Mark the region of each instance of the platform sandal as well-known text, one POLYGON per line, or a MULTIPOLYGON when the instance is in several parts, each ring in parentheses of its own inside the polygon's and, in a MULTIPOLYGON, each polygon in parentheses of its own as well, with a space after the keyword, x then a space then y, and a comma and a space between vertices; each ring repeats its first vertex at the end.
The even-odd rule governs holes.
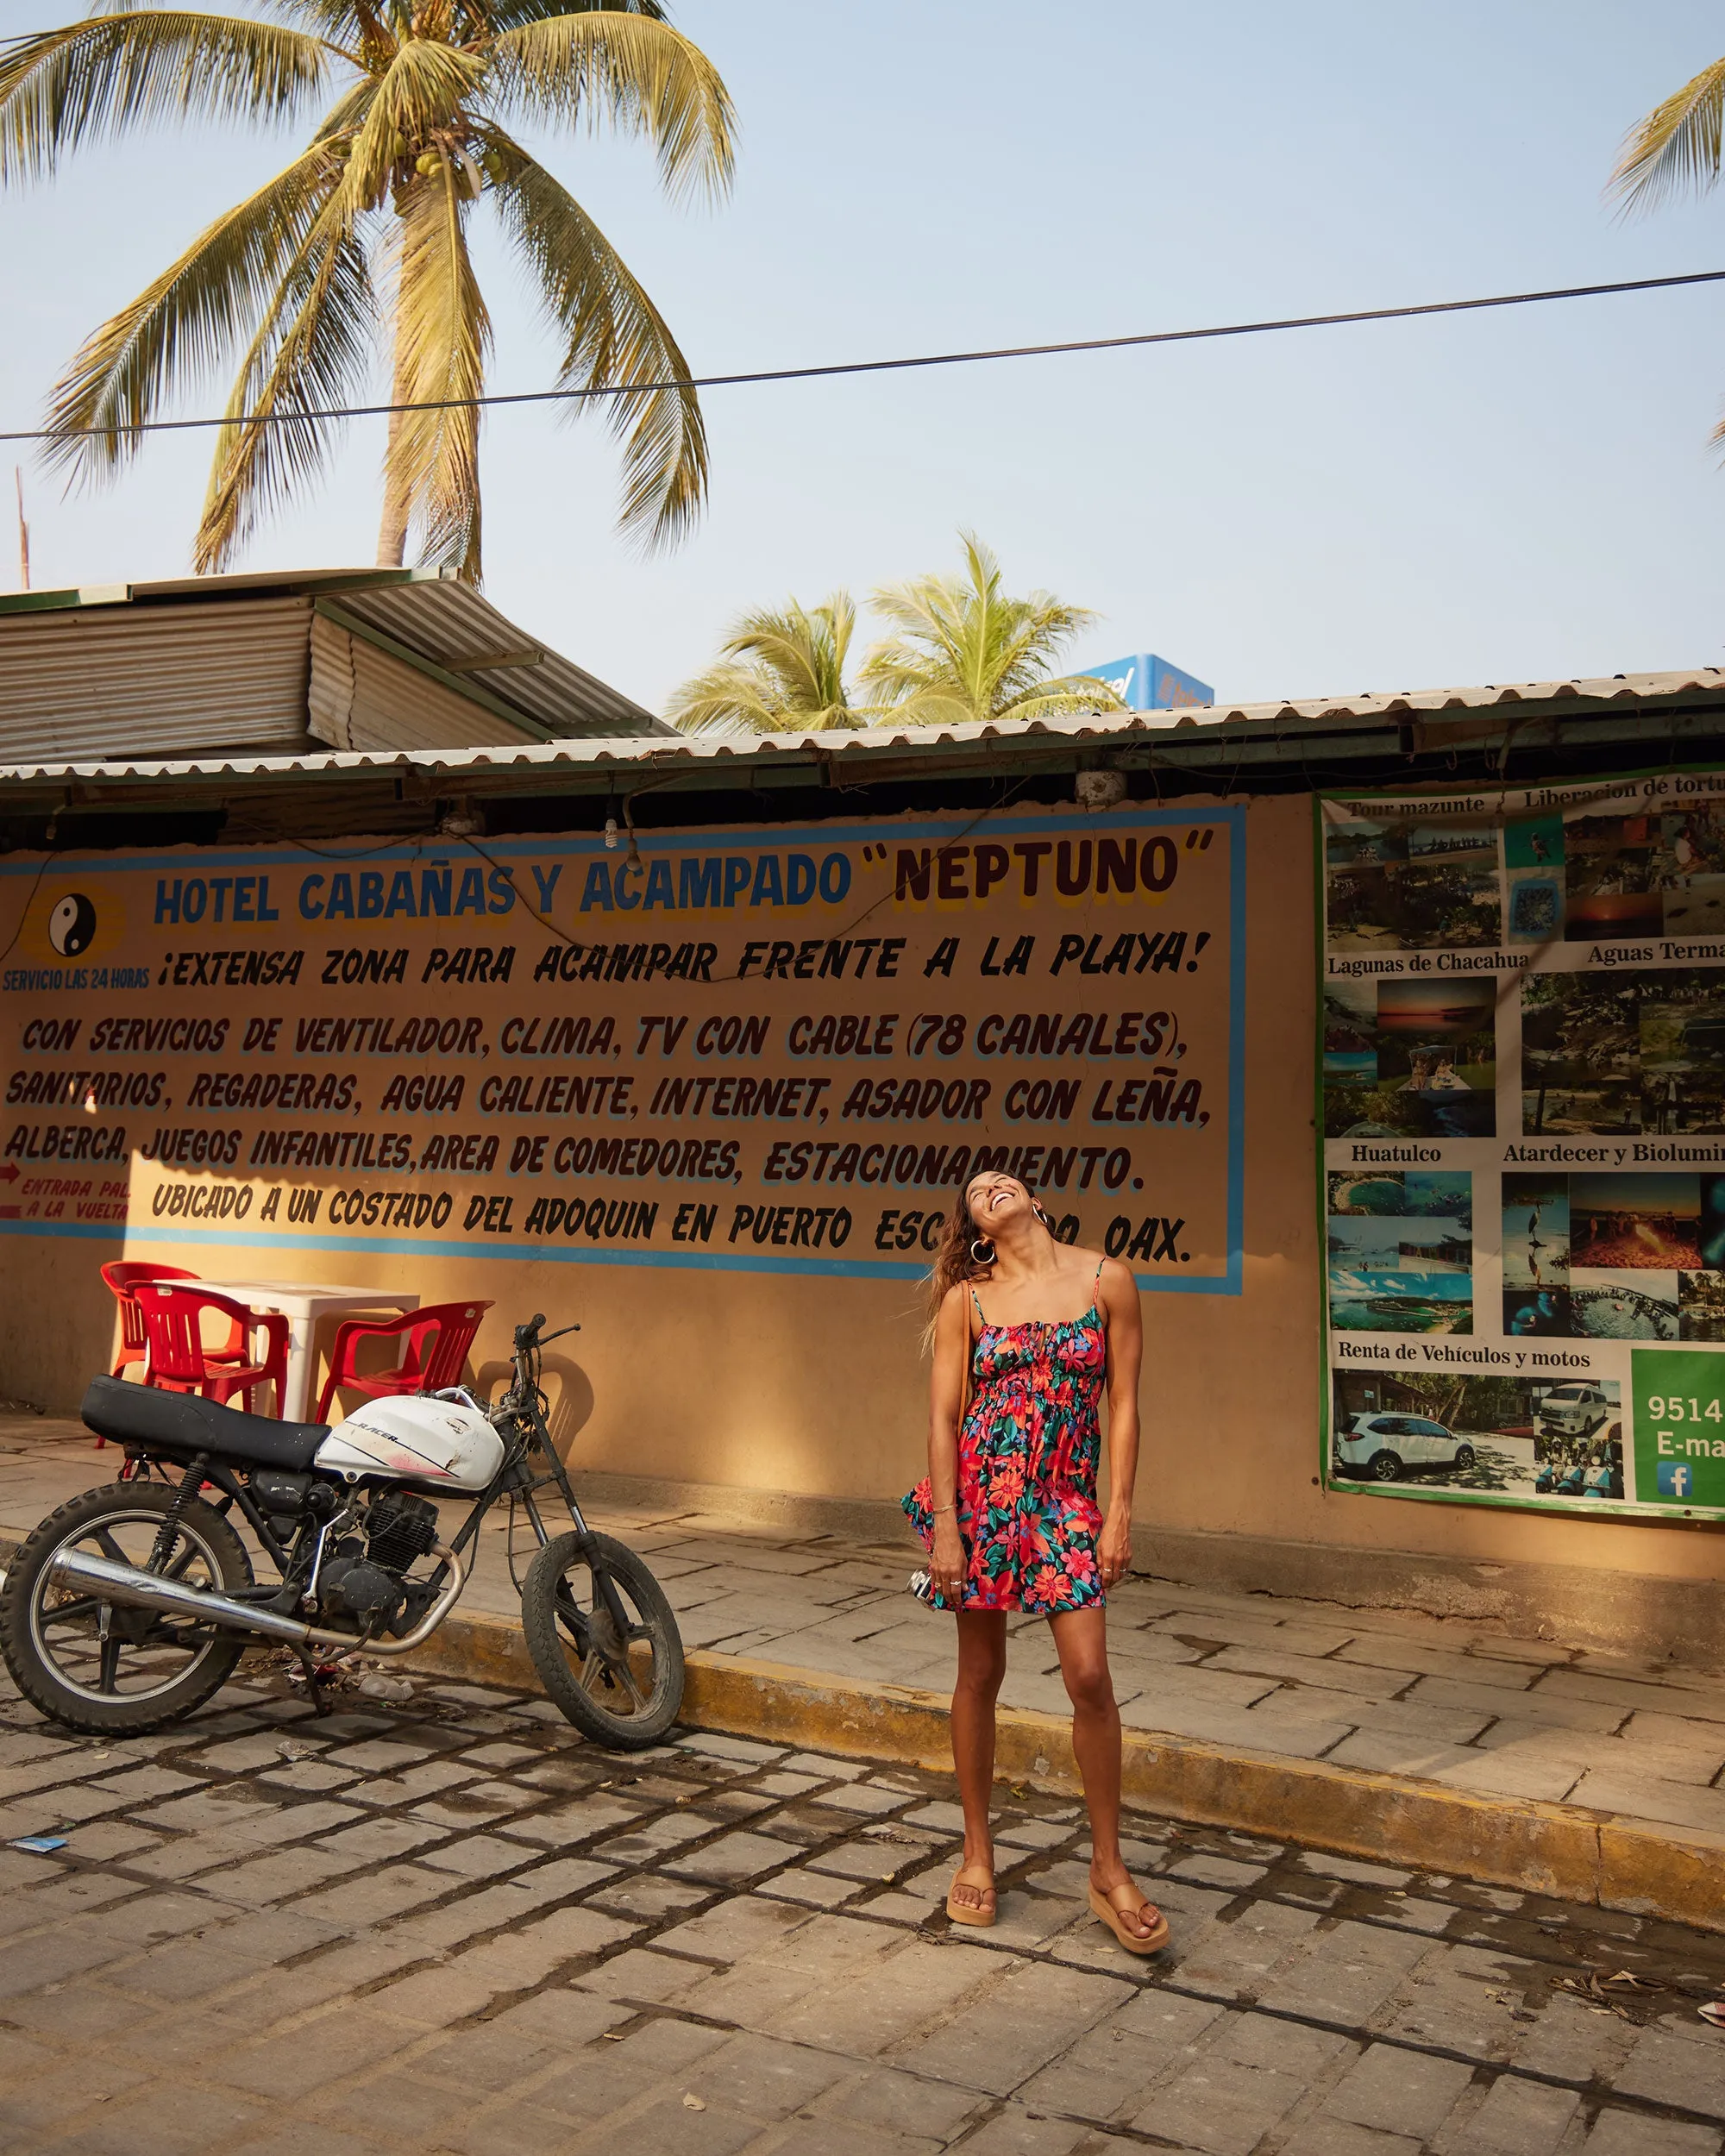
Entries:
POLYGON ((979 1863, 961 1864, 949 1890, 946 1904, 947 1915, 953 1923, 982 1927, 992 1927, 997 1921, 998 1902, 991 1869, 979 1863), (988 1897, 984 1905, 974 1906, 959 1903, 953 1898, 960 1883, 969 1883, 988 1897), (988 1883, 984 1887, 973 1878, 967 1880, 966 1874, 987 1871, 988 1883))
POLYGON ((1108 1890, 1107 1896, 1092 1883, 1088 1890, 1088 1905, 1093 1914, 1108 1927, 1125 1950, 1138 1955, 1149 1955, 1159 1952, 1167 1945, 1170 1932, 1166 1918, 1143 1896, 1129 1880, 1108 1890), (1141 1935, 1130 1929, 1122 1919, 1141 1908, 1151 1910, 1156 1920, 1151 1931, 1141 1935), (1120 1902, 1120 1896, 1137 1896, 1137 1902, 1120 1902))

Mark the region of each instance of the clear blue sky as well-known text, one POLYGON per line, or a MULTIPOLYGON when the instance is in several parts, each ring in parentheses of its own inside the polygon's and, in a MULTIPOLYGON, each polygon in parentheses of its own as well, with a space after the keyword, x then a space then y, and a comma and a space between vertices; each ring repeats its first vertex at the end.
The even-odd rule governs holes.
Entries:
MULTIPOLYGON (((1103 617, 1074 661, 1151 648, 1241 699, 1725 663, 1721 580, 1725 476, 1705 440, 1725 398, 1725 288, 1569 304, 1499 315, 838 383, 710 392, 713 500, 697 536, 674 555, 643 560, 614 536, 615 463, 601 427, 559 425, 543 411, 493 417, 485 437, 487 592, 507 613, 649 705, 706 659, 739 608, 846 584, 856 592, 951 561, 955 529, 973 525, 998 549, 1013 586, 1043 585, 1103 617)), ((1454 0, 1445 9, 1107 0, 1060 9, 1017 0, 872 0, 868 7, 682 0, 675 17, 721 66, 741 110, 740 172, 728 206, 692 215, 664 203, 642 148, 571 140, 549 160, 612 234, 703 372, 1136 330, 1725 266, 1725 195, 1623 226, 1602 206, 1601 187, 1624 128, 1725 47, 1725 15, 1699 1, 1454 0)), ((79 160, 53 190, 0 199, 7 335, 0 342, 0 417, 28 424, 79 339, 279 157, 274 142, 159 134, 79 160)), ((115 491, 72 500, 27 469, 39 586, 183 573, 208 450, 184 441, 154 447, 115 491)), ((353 432, 332 484, 255 543, 246 566, 366 563, 374 549, 378 434, 353 432)), ((505 265, 491 260, 499 387, 543 386, 550 362, 505 265)), ((6 30, 65 19, 58 0, 0 0, 6 30)))

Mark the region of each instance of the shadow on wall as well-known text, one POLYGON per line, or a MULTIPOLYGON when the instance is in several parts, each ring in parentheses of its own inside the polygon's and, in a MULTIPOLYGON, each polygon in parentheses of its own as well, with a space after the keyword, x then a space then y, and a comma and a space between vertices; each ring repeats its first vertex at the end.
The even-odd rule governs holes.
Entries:
MULTIPOLYGON (((547 1421, 560 1458, 569 1463, 577 1438, 592 1417, 596 1401, 593 1384, 583 1367, 562 1354, 543 1357, 541 1382, 548 1401, 547 1421)), ((477 1398, 492 1402, 511 1382, 512 1366, 508 1360, 496 1357, 479 1367, 473 1388, 477 1398)))

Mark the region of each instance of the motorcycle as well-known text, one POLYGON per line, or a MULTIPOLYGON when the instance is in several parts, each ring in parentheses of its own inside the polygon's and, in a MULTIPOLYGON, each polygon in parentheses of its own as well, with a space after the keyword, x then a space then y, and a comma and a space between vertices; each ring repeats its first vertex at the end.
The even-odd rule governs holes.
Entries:
POLYGON ((685 1658, 674 1614, 649 1567, 621 1542, 589 1528, 548 1430, 542 1348, 579 1326, 545 1335, 538 1315, 515 1329, 511 1386, 488 1407, 463 1388, 373 1400, 336 1426, 277 1421, 204 1400, 100 1376, 91 1381, 81 1409, 87 1427, 125 1449, 121 1480, 71 1500, 34 1528, 6 1570, 0 1589, 0 1651, 22 1694, 51 1720, 83 1734, 144 1734, 191 1714, 227 1681, 248 1645, 285 1644, 298 1657, 314 1705, 328 1712, 317 1674, 334 1650, 399 1658, 423 1645, 448 1617, 472 1575, 474 1542, 492 1505, 509 1501, 508 1559, 530 1656, 550 1699, 584 1735, 612 1750, 644 1750, 668 1729, 681 1705, 685 1658), (437 1497, 471 1495, 473 1507, 447 1544, 437 1497), (523 1578, 516 1564, 518 1507, 538 1545, 523 1578), (553 1537, 539 1501, 554 1489, 574 1527, 553 1537), (259 1583, 235 1512, 279 1578, 259 1583))

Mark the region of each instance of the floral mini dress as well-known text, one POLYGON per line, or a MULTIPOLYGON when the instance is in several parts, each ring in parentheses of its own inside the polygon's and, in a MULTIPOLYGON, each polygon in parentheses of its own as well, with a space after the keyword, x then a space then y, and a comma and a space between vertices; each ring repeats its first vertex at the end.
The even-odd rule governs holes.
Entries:
MULTIPOLYGON (((1101 1445, 1098 1407, 1107 1367, 1107 1331, 1097 1301, 1071 1322, 989 1326, 973 1288, 970 1294, 982 1327, 972 1347, 973 1398, 959 1434, 956 1515, 969 1562, 960 1607, 979 1610, 1018 1610, 1049 1617, 1104 1601, 1095 1545, 1102 1521, 1095 1492, 1101 1445)), ((932 1489, 926 1476, 900 1502, 925 1545, 932 1550, 934 1524, 932 1489)), ((925 1597, 936 1609, 953 1606, 931 1588, 925 1597)))

